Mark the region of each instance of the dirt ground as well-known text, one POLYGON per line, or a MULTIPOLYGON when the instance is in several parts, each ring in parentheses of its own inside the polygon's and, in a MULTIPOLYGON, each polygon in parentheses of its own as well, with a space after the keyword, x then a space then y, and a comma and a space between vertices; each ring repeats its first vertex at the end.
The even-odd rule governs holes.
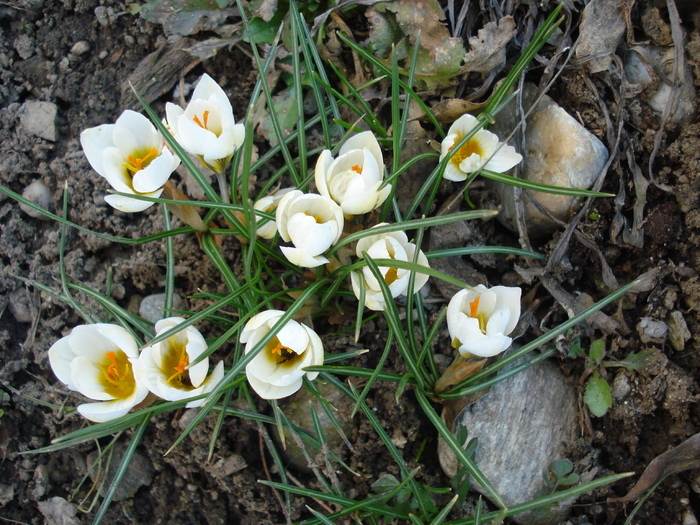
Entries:
MULTIPOLYGON (((591 456, 601 473, 642 472, 652 459, 700 431, 698 338, 694 335, 700 327, 700 214, 698 210, 700 175, 700 121, 690 112, 682 123, 668 123, 659 137, 661 118, 649 105, 650 92, 637 89, 620 98, 619 83, 606 73, 589 74, 581 64, 571 63, 548 94, 613 149, 620 114, 622 139, 602 190, 618 196, 595 201, 551 273, 553 286, 574 296, 584 293, 596 300, 643 274, 647 285, 605 310, 610 322, 585 326, 570 338, 606 338, 609 360, 622 360, 631 352, 655 350, 653 362, 639 371, 610 367, 602 371, 613 386, 614 406, 603 418, 592 417, 581 402, 580 438, 572 447, 572 460, 591 456), (641 320, 664 322, 669 334, 638 329, 641 320), (647 167, 656 147, 651 176, 647 167)), ((112 121, 133 102, 123 95, 126 81, 148 54, 169 44, 161 28, 127 12, 123 3, 110 0, 26 0, 0 4, 0 183, 19 194, 37 180, 50 190, 49 210, 61 214, 64 185, 70 191, 69 219, 92 230, 135 238, 162 230, 157 206, 139 214, 118 213, 102 201, 108 185, 90 169, 77 140, 82 129, 112 121), (40 137, 21 120, 33 101, 49 102, 57 111, 56 127, 40 137)), ((96 443, 40 455, 21 455, 85 424, 77 416, 66 417, 39 402, 75 405, 78 401, 55 379, 48 365, 47 348, 82 320, 57 299, 18 279, 26 277, 58 290, 60 225, 27 215, 12 198, 0 193, 0 409, 0 523, 89 523, 97 507, 90 510, 89 482, 75 493, 96 443), (66 499, 81 507, 76 515, 66 499)), ((257 424, 229 417, 210 463, 206 462, 213 419, 209 419, 168 456, 163 456, 192 416, 183 411, 158 416, 147 430, 138 451, 138 471, 128 477, 142 480, 129 495, 113 503, 104 523, 284 523, 277 497, 257 480, 278 478, 265 454, 257 424)), ((158 242, 142 246, 117 245, 76 230, 68 230, 65 263, 71 278, 104 293, 110 280, 113 299, 135 313, 143 297, 164 291, 164 250, 158 242)), ((418 479, 434 487, 450 485, 439 467, 435 432, 409 392, 395 400, 393 386, 381 384, 366 399, 411 466, 422 466, 418 479)), ((685 523, 689 511, 700 517, 700 480, 693 469, 665 480, 642 508, 633 522, 654 525, 685 523)), ((382 473, 399 473, 367 422, 358 417, 349 434, 355 453, 345 452, 346 462, 358 475, 342 472, 340 482, 358 499, 370 493, 370 485, 382 473)), ((211 61, 187 60, 178 73, 190 84, 206 71, 224 87, 241 117, 255 78, 249 55, 237 48, 220 50, 211 61)), ((563 307, 536 278, 527 281, 526 262, 514 258, 496 263, 478 259, 473 265, 496 285, 504 272, 540 301, 528 339, 568 318, 563 307)), ((176 286, 188 309, 197 310, 205 303, 186 299, 200 290, 225 291, 215 268, 207 262, 194 238, 177 237, 176 286)), ((628 492, 637 477, 582 497, 572 510, 571 523, 624 523, 625 509, 607 502, 628 492)), ((629 45, 672 43, 668 14, 662 4, 655 19, 649 2, 639 1, 630 10, 629 45)), ((689 3, 681 8, 691 83, 700 86, 700 33, 689 3)), ((365 328, 359 347, 376 349, 357 364, 372 367, 383 345, 384 322, 378 318, 365 328)), ((583 395, 584 359, 566 356, 567 339, 560 339, 561 354, 554 358, 583 395)), ((518 236, 489 221, 479 233, 485 244, 518 244, 518 236)), ((549 238, 531 241, 534 249, 550 256, 561 237, 562 229, 549 238)), ((327 351, 353 348, 349 335, 324 336, 327 351)), ((310 517, 303 505, 314 503, 295 498, 292 520, 310 517)), ((315 479, 306 471, 292 471, 303 485, 318 489, 315 479)), ((172 84, 167 95, 152 102, 159 112, 172 95, 172 84)), ((387 371, 404 371, 394 354, 387 364, 387 371)), ((235 241, 223 246, 227 256, 235 265, 235 241)), ((575 35, 583 7, 577 3, 572 18, 575 35)), ((432 300, 441 305, 440 291, 432 288, 432 300)), ((446 199, 451 191, 446 184, 439 198, 446 199)))

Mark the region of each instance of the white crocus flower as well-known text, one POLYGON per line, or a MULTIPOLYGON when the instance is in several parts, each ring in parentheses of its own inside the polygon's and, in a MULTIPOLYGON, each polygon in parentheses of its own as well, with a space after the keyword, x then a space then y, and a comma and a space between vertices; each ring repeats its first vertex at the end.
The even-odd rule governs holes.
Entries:
MULTIPOLYGON (((392 259, 400 261, 413 262, 416 249, 416 245, 409 242, 406 234, 402 231, 367 236, 358 241, 356 251, 357 257, 364 258, 364 251, 373 259, 392 259)), ((359 300, 361 288, 365 288, 365 306, 372 310, 381 311, 385 309, 386 303, 378 281, 369 268, 365 266, 361 273, 352 271, 351 276, 352 289, 359 300)), ((407 293, 411 271, 406 269, 394 267, 379 266, 380 271, 394 298, 407 293)), ((428 282, 428 275, 421 273, 416 273, 414 285, 414 292, 418 291, 428 282)), ((428 261, 423 252, 419 250, 416 263, 425 267, 429 267, 428 261)))
MULTIPOLYGON (((304 375, 310 380, 316 379, 318 372, 304 372, 305 367, 322 365, 324 361, 324 350, 321 340, 314 330, 303 324, 290 319, 277 334, 246 366, 246 375, 251 386, 259 396, 265 399, 278 399, 289 396, 301 388, 304 375)), ((269 310, 256 315, 249 320, 242 331, 240 339, 245 345, 245 354, 249 353, 258 343, 277 323, 284 313, 278 310, 269 310)))
POLYGON ((104 422, 123 416, 144 400, 148 393, 147 387, 138 381, 138 359, 138 344, 130 333, 120 326, 100 323, 77 326, 66 336, 54 343, 48 351, 49 361, 56 376, 70 389, 99 402, 82 404, 77 407, 78 412, 86 418, 95 422, 104 422))
MULTIPOLYGON (((272 195, 268 195, 255 202, 254 209, 268 213, 273 213, 282 198, 295 188, 283 188, 272 195)), ((266 239, 272 239, 277 232, 277 226, 276 221, 268 221, 257 228, 256 233, 259 237, 266 239)), ((256 220, 261 221, 260 216, 256 220)))
POLYGON ((331 198, 316 194, 305 194, 298 190, 293 190, 286 194, 277 205, 276 218, 277 228, 282 239, 286 242, 291 242, 294 247, 281 247, 282 252, 289 261, 301 267, 313 268, 329 262, 322 254, 338 241, 343 231, 344 221, 342 210, 331 198))
POLYGON ((462 290, 453 296, 448 305, 447 314, 448 329, 452 340, 452 346, 457 349, 462 356, 467 357, 471 355, 482 357, 491 357, 504 351, 511 345, 512 339, 508 336, 516 326, 520 315, 520 305, 521 289, 517 287, 496 286, 489 289, 483 285, 478 285, 474 290, 462 290))
MULTIPOLYGON (((443 177, 448 180, 458 182, 464 181, 470 173, 483 169, 499 173, 503 173, 509 170, 522 161, 522 157, 513 147, 500 142, 497 135, 486 130, 482 129, 467 141, 451 158, 447 165, 443 177)), ((449 154, 455 145, 467 135, 478 123, 478 119, 470 114, 464 114, 451 125, 446 136, 441 145, 440 161, 449 154)))
POLYGON ((340 150, 337 158, 333 158, 330 150, 324 150, 317 161, 315 173, 315 181, 320 194, 331 198, 341 206, 344 214, 349 215, 357 215, 368 213, 384 203, 391 191, 390 185, 380 189, 384 176, 383 157, 378 143, 372 132, 366 131, 354 136, 347 140, 340 150))
POLYGON ((218 173, 223 173, 236 150, 243 144, 245 137, 245 128, 243 124, 236 124, 231 103, 222 88, 208 75, 204 74, 198 83, 185 110, 175 104, 166 103, 166 119, 170 130, 180 145, 188 152, 198 157, 208 167, 218 173))
MULTIPOLYGON (((180 160, 165 147, 162 136, 148 119, 142 115, 130 110, 125 110, 115 124, 107 124, 84 130, 80 136, 80 141, 88 161, 96 172, 107 180, 116 191, 156 198, 160 196, 172 172, 178 167, 180 160)), ((150 202, 137 200, 117 195, 107 195, 104 200, 116 209, 127 212, 143 211, 154 204, 150 202)))
MULTIPOLYGON (((222 360, 217 365, 208 377, 209 361, 207 357, 193 365, 189 364, 194 361, 207 349, 206 341, 196 328, 189 326, 162 341, 146 347, 142 351, 139 359, 140 367, 144 382, 150 391, 157 396, 169 401, 177 401, 207 393, 214 389, 223 377, 224 373, 222 360)), ((156 335, 163 333, 184 322, 184 318, 173 317, 160 320, 155 325, 156 335)), ((187 403, 186 408, 198 407, 205 403, 206 397, 187 403)))

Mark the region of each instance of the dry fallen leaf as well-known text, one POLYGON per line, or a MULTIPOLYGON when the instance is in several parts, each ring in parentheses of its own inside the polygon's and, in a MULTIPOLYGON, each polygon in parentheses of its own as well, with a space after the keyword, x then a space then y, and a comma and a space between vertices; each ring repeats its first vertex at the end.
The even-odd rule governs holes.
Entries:
POLYGON ((624 497, 611 499, 610 501, 624 503, 636 500, 656 484, 672 474, 676 474, 683 471, 700 467, 700 433, 698 433, 688 439, 676 447, 656 457, 647 467, 634 487, 624 497))
POLYGON ((474 71, 486 74, 497 68, 501 68, 505 63, 505 48, 507 43, 513 38, 516 33, 516 25, 514 20, 511 16, 507 16, 500 19, 498 23, 494 22, 490 22, 480 29, 476 37, 469 38, 470 51, 465 56, 465 62, 461 69, 462 73, 474 71))

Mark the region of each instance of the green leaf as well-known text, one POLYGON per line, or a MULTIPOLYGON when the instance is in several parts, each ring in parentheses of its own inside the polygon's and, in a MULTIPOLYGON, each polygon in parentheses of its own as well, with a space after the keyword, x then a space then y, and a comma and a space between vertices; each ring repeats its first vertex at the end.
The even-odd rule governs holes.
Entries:
POLYGON ((592 414, 598 417, 602 417, 612 405, 612 399, 611 388, 607 381, 601 377, 598 372, 594 372, 587 384, 584 396, 584 400, 592 414))
POLYGON ((260 18, 251 18, 248 24, 248 30, 244 35, 243 40, 249 44, 252 39, 255 44, 265 43, 269 44, 273 42, 276 36, 285 13, 283 10, 279 10, 268 23, 260 18))
POLYGON ((596 365, 600 364, 605 354, 605 340, 599 339, 591 342, 589 353, 589 358, 592 363, 596 365))

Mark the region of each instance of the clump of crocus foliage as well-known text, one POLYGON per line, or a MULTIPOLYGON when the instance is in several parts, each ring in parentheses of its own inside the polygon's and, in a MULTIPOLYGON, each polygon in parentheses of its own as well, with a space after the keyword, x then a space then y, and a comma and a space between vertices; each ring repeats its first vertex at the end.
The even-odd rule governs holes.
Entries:
MULTIPOLYGON (((388 300, 420 291, 428 281, 429 259, 402 230, 371 232, 390 223, 369 224, 368 234, 335 255, 327 255, 364 216, 372 215, 392 194, 379 142, 371 131, 349 135, 335 155, 328 148, 319 154, 313 175, 318 194, 291 187, 278 190, 251 203, 253 210, 267 214, 255 234, 272 243, 292 265, 306 269, 333 268, 369 258, 391 262, 378 265, 378 274, 367 266, 350 272, 346 284, 369 310, 384 311, 388 300), (279 246, 275 243, 278 237, 286 244, 279 246)), ((91 421, 105 421, 122 416, 145 400, 148 393, 167 401, 191 400, 186 407, 201 406, 225 376, 223 360, 210 369, 206 340, 194 326, 183 324, 184 318, 170 317, 155 323, 155 341, 139 349, 135 338, 121 326, 102 324, 81 325, 52 346, 49 352, 51 365, 58 378, 70 388, 97 402, 79 405, 78 411, 91 421)), ((116 122, 83 131, 80 142, 92 167, 123 195, 107 195, 107 203, 124 212, 143 211, 153 203, 128 196, 159 197, 168 186, 168 179, 181 161, 150 121, 138 113, 126 110, 116 122)), ((274 309, 251 312, 239 335, 245 356, 254 352, 245 369, 249 385, 264 399, 277 399, 294 394, 306 380, 314 380, 318 374, 304 369, 324 364, 323 340, 312 328, 294 318, 277 327, 285 311, 274 309), (274 329, 276 334, 263 345, 258 344, 274 329)), ((237 151, 246 144, 245 126, 235 121, 231 105, 222 88, 206 74, 200 80, 186 109, 167 104, 165 126, 179 145, 217 175, 223 202, 230 202, 225 177, 237 151)), ((459 292, 451 299, 446 316, 453 345, 462 356, 490 357, 506 350, 520 311, 520 289, 498 286, 490 289, 481 286, 459 292)), ((476 126, 477 118, 466 114, 452 125, 442 147, 442 158, 451 154, 443 176, 452 181, 464 180, 468 174, 484 168, 502 173, 523 159, 512 147, 502 144, 494 134, 480 129, 456 152, 452 148, 476 126)), ((201 221, 195 227, 201 231, 201 221)))

